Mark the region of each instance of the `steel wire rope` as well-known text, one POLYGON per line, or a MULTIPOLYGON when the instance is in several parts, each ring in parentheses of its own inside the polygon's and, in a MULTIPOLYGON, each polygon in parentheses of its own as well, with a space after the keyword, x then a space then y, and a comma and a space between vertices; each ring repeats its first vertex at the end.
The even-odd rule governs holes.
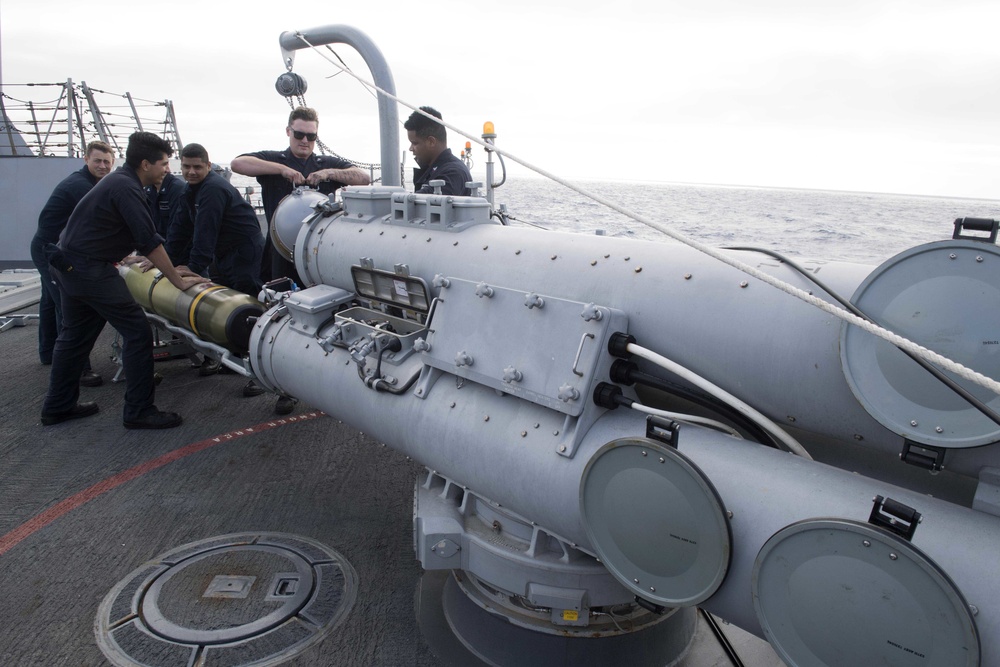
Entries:
POLYGON ((44 107, 39 105, 45 105, 54 104, 59 101, 60 98, 55 98, 51 100, 40 101, 37 105, 31 100, 23 100, 14 97, 6 93, 0 93, 0 96, 24 105, 26 109, 29 104, 36 110, 52 110, 58 107, 44 107))
POLYGON ((550 231, 550 229, 541 224, 522 219, 509 214, 507 214, 505 219, 511 220, 530 226, 543 230, 550 231))
MULTIPOLYGON (((343 70, 326 78, 328 79, 332 78, 341 74, 345 71, 353 74, 352 70, 333 48, 328 43, 325 48, 335 56, 342 66, 343 70)), ((357 166, 361 166, 381 170, 381 164, 367 163, 361 163, 349 160, 357 166)), ((371 97, 377 101, 377 94, 365 86, 361 86, 371 97)), ((327 147, 322 146, 325 150, 329 150, 330 153, 336 156, 341 157, 327 147)), ((398 120, 399 125, 403 125, 403 120, 398 120)))
POLYGON ((662 233, 679 242, 809 304, 833 316, 848 322, 898 347, 939 365, 947 370, 1000 396, 1000 381, 961 364, 889 330, 870 322, 826 301, 727 255, 712 247, 690 238, 664 225, 639 214, 516 156, 425 112, 334 62, 326 56, 301 33, 296 31, 296 36, 307 46, 333 65, 341 69, 365 85, 401 105, 419 113, 485 148, 507 157, 516 163, 615 211, 662 233))
MULTIPOLYGON (((136 105, 139 106, 165 106, 165 102, 161 101, 150 100, 132 96, 132 102, 143 102, 147 104, 143 105, 136 105)), ((125 99, 127 99, 126 94, 114 93, 100 89, 88 86, 90 91, 104 94, 125 99)), ((82 91, 82 84, 74 84, 74 88, 78 88, 82 91)))
POLYGON ((63 86, 65 85, 65 81, 61 82, 43 82, 21 83, 5 83, 2 85, 8 87, 12 86, 29 87, 46 87, 63 86))
MULTIPOLYGON (((369 163, 352 160, 341 155, 331 149, 317 136, 316 144, 320 147, 322 154, 329 154, 352 163, 354 166, 381 170, 381 164, 369 163)), ((303 93, 295 93, 295 102, 291 101, 293 96, 289 95, 284 96, 289 104, 290 108, 295 109, 297 104, 301 107, 306 107, 308 106, 303 93)), ((344 70, 352 74, 349 69, 344 66, 344 70)))

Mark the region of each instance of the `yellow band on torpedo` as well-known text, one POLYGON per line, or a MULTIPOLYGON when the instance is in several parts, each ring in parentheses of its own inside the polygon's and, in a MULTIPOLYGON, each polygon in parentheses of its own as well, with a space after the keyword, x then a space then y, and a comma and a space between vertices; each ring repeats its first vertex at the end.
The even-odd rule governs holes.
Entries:
POLYGON ((195 315, 197 307, 201 299, 211 292, 217 291, 225 288, 226 287, 217 285, 206 289, 199 293, 193 300, 189 309, 189 322, 191 330, 197 335, 201 335, 197 328, 195 315))

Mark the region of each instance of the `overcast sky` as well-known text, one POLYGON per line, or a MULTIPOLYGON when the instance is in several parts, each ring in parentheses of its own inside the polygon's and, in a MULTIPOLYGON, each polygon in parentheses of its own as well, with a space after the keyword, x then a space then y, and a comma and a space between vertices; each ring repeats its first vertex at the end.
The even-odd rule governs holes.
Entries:
MULTIPOLYGON (((0 0, 0 61, 4 84, 73 79, 108 91, 174 102, 182 140, 204 144, 216 162, 227 162, 240 152, 284 147, 288 103, 274 91, 274 80, 284 71, 278 46, 279 33, 333 24, 351 25, 370 35, 388 60, 401 99, 439 108, 449 122, 478 135, 486 119, 495 122, 499 148, 570 179, 672 181, 887 192, 1000 199, 1000 3, 996 0, 615 0, 506 0, 489 3, 464 0, 283 3, 170 0, 161 2, 52 0, 0 0)), ((321 113, 321 136, 335 151, 358 161, 378 162, 377 110, 374 99, 360 84, 335 69, 313 51, 299 51, 294 68, 308 80, 307 102, 321 113)), ((354 71, 368 74, 363 62, 349 46, 334 48, 354 71)), ((449 133, 456 154, 466 140, 449 133)), ((485 160, 476 148, 477 176, 485 160)))

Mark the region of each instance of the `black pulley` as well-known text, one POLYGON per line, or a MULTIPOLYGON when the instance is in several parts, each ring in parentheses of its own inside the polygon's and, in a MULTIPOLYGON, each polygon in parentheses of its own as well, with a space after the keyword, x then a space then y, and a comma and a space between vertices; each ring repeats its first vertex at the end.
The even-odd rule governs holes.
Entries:
POLYGON ((285 72, 278 77, 275 84, 275 88, 279 94, 285 97, 300 96, 306 92, 307 88, 307 84, 304 78, 293 72, 285 72))

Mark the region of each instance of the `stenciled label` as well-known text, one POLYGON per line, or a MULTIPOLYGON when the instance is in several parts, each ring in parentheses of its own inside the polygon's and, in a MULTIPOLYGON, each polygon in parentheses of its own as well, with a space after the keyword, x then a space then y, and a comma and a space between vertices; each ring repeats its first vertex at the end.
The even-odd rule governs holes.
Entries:
POLYGON ((887 640, 888 644, 906 653, 922 658, 926 658, 926 655, 915 650, 904 646, 898 643, 891 640, 887 640))

